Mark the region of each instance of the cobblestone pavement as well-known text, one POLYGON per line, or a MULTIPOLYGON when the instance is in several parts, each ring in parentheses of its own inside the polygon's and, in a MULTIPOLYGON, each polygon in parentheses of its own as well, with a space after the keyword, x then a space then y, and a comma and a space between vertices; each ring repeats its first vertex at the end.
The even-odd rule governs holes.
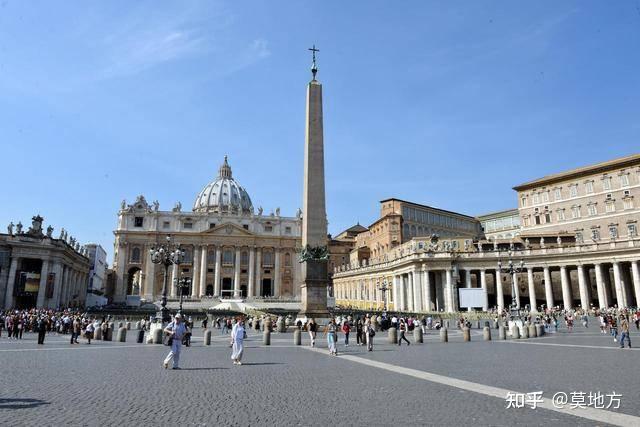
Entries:
MULTIPOLYGON (((386 334, 377 334, 375 352, 366 352, 364 347, 343 345, 341 335, 338 357, 327 356, 325 340, 317 339, 322 351, 308 351, 308 335, 303 334, 303 347, 294 347, 292 334, 273 334, 271 347, 262 346, 261 336, 251 332, 245 346, 244 366, 233 366, 230 360, 229 338, 215 329, 211 347, 202 345, 202 330, 196 330, 192 347, 183 349, 181 371, 163 370, 160 363, 169 349, 163 345, 135 344, 136 331, 129 331, 127 343, 99 342, 70 346, 67 337, 50 335, 43 346, 37 346, 35 335, 27 334, 22 342, 0 338, 0 365, 2 369, 0 399, 0 419, 3 425, 129 425, 133 424, 232 425, 512 425, 602 425, 606 423, 541 408, 506 409, 506 398, 487 395, 480 390, 436 382, 397 371, 397 367, 441 376, 445 381, 465 380, 473 384, 523 392, 541 391, 549 398, 556 392, 615 392, 622 395, 620 408, 603 414, 625 414, 640 416, 640 405, 636 404, 639 389, 637 372, 640 354, 636 349, 620 350, 611 337, 600 334, 593 327, 586 330, 581 328, 570 334, 561 329, 558 333, 535 339, 499 342, 494 329, 494 341, 484 342, 478 330, 473 330, 471 343, 463 342, 458 331, 450 331, 450 343, 440 343, 435 331, 426 335, 425 343, 399 347, 386 343, 386 334)), ((631 343, 639 335, 633 330, 631 343)))

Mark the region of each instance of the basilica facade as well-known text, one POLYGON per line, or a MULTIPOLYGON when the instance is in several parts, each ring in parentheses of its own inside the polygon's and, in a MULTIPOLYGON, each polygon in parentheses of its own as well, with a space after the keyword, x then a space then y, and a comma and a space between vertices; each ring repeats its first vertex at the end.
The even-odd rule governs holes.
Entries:
POLYGON ((301 211, 290 217, 281 215, 280 209, 265 214, 262 208, 255 209, 248 193, 234 178, 226 156, 216 178, 205 186, 196 196, 191 210, 184 212, 179 202, 170 210, 160 210, 158 202, 148 203, 142 195, 132 204, 122 203, 118 215, 118 225, 115 231, 114 266, 116 284, 113 301, 124 302, 129 295, 136 295, 149 302, 158 300, 162 293, 164 267, 151 262, 150 249, 163 243, 168 235, 185 253, 184 261, 178 265, 174 264, 168 271, 168 296, 175 298, 179 296, 178 282, 183 278, 188 285, 187 299, 193 301, 209 297, 286 300, 299 298, 300 265, 295 254, 300 250, 301 234, 301 211))

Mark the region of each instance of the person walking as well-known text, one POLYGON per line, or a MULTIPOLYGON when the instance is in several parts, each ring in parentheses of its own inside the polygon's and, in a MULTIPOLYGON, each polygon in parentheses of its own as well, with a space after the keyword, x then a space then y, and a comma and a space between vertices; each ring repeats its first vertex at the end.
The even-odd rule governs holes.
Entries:
POLYGON ((78 340, 77 339, 81 332, 81 325, 80 320, 77 316, 73 321, 72 325, 71 326, 71 335, 70 344, 78 344, 78 340))
MULTIPOLYGON (((365 335, 364 334, 364 325, 362 320, 359 316, 356 321, 356 335, 357 345, 360 346, 364 344, 366 339, 365 335)), ((366 318, 368 319, 368 315, 366 318)))
POLYGON ((373 341, 375 334, 376 334, 375 329, 370 319, 366 318, 364 325, 364 332, 368 351, 372 351, 373 349, 373 341))
POLYGON ((94 334, 94 326, 93 321, 89 320, 85 328, 85 336, 87 340, 87 344, 90 345, 94 334))
POLYGON ((620 348, 624 348, 625 337, 628 343, 628 347, 631 348, 631 344, 629 330, 629 323, 626 318, 625 316, 620 316, 620 348))
POLYGON ((231 334, 232 353, 231 358, 235 366, 236 365, 242 365, 241 361, 243 354, 243 342, 245 334, 244 321, 243 319, 238 319, 232 329, 231 334))
POLYGON ((41 315, 38 319, 36 323, 36 327, 38 334, 38 344, 43 346, 47 328, 47 321, 44 315, 41 315))
POLYGON ((174 321, 170 322, 164 330, 164 333, 168 336, 171 343, 171 350, 163 362, 162 366, 166 369, 168 368, 169 362, 173 360, 173 364, 172 369, 176 370, 180 370, 179 364, 183 337, 186 332, 186 327, 182 321, 182 317, 180 313, 175 315, 174 321))
POLYGON ((407 328, 406 324, 403 318, 401 318, 399 322, 399 324, 398 328, 399 332, 398 345, 400 346, 403 340, 408 344, 406 345, 410 345, 410 343, 408 339, 407 339, 405 335, 407 328))
POLYGON ((317 332, 317 323, 316 323, 314 318, 312 318, 309 323, 308 326, 308 331, 310 338, 310 346, 315 348, 315 344, 317 332))
POLYGON ((327 337, 328 346, 330 355, 337 356, 337 348, 336 344, 337 340, 337 327, 335 319, 332 318, 324 329, 323 335, 327 337))

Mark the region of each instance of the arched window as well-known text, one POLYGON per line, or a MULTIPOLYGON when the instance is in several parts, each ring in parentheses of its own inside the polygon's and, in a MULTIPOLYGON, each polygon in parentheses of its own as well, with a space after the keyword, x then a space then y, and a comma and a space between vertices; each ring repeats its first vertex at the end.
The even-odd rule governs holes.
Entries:
POLYGON ((233 251, 229 250, 230 249, 225 249, 223 252, 223 257, 222 255, 223 260, 223 264, 233 264, 233 260, 234 256, 233 255, 233 251))
POLYGON ((136 247, 135 246, 132 250, 131 255, 131 262, 134 263, 139 263, 140 261, 140 248, 136 247))
POLYGON ((248 265, 249 261, 249 255, 247 251, 242 251, 241 254, 241 265, 245 265, 244 266, 248 265))
POLYGON ((273 266, 273 252, 264 252, 263 257, 263 266, 273 266))
POLYGON ((208 250, 207 255, 207 264, 214 264, 215 262, 215 250, 208 250))
POLYGON ((192 263, 193 261, 193 250, 190 248, 184 248, 184 263, 192 263))

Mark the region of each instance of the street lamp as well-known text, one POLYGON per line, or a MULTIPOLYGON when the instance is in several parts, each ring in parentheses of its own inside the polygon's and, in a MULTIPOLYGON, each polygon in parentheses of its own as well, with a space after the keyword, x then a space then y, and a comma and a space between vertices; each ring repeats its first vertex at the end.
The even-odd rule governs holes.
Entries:
POLYGON ((383 311, 386 315, 387 308, 387 305, 386 292, 390 290, 391 290, 391 286, 389 286, 387 281, 385 277, 385 280, 384 278, 381 286, 379 279, 377 282, 377 288, 382 292, 383 306, 383 311))
POLYGON ((188 294, 192 281, 192 279, 188 277, 182 277, 177 281, 176 286, 178 286, 179 294, 180 292, 179 309, 179 313, 182 313, 183 303, 183 296, 185 293, 185 289, 187 294, 188 294))
POLYGON ((167 235, 165 243, 161 245, 152 247, 150 250, 151 261, 155 264, 160 264, 164 266, 164 276, 162 292, 161 307, 160 313, 157 314, 156 318, 160 318, 163 323, 170 322, 170 317, 169 312, 166 307, 167 301, 167 292, 168 270, 171 265, 178 265, 183 261, 185 253, 181 248, 179 244, 172 243, 170 235, 167 235))
POLYGON ((524 261, 521 259, 519 264, 514 264, 512 258, 512 252, 508 251, 509 258, 507 266, 503 267, 501 260, 498 261, 498 267, 501 272, 510 274, 512 286, 512 301, 510 305, 510 312, 513 317, 520 317, 520 307, 519 303, 516 299, 516 287, 517 285, 514 279, 514 274, 520 273, 524 270, 525 266, 524 261))

